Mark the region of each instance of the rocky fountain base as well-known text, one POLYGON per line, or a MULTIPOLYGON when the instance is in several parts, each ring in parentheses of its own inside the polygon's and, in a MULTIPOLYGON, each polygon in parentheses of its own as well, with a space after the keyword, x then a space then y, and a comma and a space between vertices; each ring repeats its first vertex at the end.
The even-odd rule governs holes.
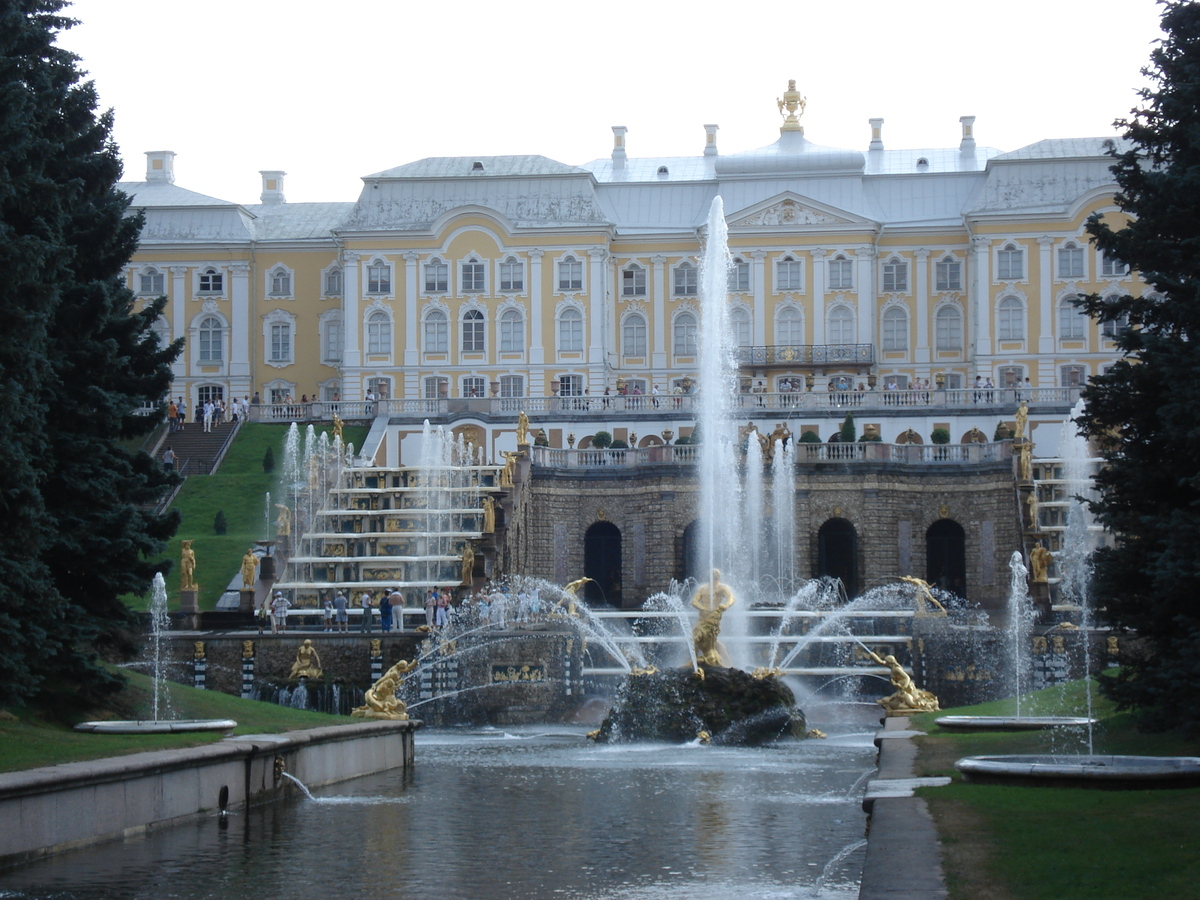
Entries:
POLYGON ((698 666, 703 678, 689 667, 663 670, 649 669, 632 672, 619 690, 611 710, 593 737, 597 742, 656 741, 682 743, 698 739, 722 744, 755 745, 791 738, 803 738, 807 732, 804 714, 797 706, 792 691, 775 676, 758 677, 738 669, 702 663, 698 666))

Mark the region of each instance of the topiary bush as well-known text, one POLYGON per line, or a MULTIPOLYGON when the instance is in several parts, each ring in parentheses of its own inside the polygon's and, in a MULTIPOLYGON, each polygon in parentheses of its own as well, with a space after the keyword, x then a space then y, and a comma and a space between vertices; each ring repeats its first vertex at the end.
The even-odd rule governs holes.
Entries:
POLYGON ((225 535, 227 532, 227 520, 223 510, 218 510, 215 516, 213 524, 214 535, 225 535))
POLYGON ((815 431, 808 430, 803 432, 800 436, 798 440, 803 443, 821 443, 819 436, 815 431))
POLYGON ((591 442, 591 446, 596 449, 605 449, 610 447, 613 443, 613 439, 611 433, 602 430, 595 433, 592 438, 591 442))
POLYGON ((854 443, 856 431, 853 415, 848 413, 845 420, 842 425, 840 431, 840 441, 847 443, 854 443))
POLYGON ((268 446, 264 455, 262 463, 264 473, 268 474, 273 473, 275 466, 275 461, 272 447, 268 446))
POLYGON ((627 442, 621 439, 614 439, 609 446, 609 449, 619 450, 620 449, 629 449, 629 446, 627 442))
POLYGON ((942 428, 935 428, 931 433, 930 437, 932 444, 950 444, 951 436, 949 430, 942 428))

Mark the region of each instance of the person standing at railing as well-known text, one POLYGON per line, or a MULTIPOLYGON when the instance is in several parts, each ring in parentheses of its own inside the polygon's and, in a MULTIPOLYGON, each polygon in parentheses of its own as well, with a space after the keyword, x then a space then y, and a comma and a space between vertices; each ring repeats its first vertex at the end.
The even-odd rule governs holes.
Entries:
POLYGON ((162 456, 162 462, 164 471, 169 472, 173 472, 175 468, 176 456, 171 446, 168 445, 162 456))
POLYGON ((362 610, 362 618, 360 624, 360 632, 370 634, 373 630, 374 609, 372 597, 370 593, 364 591, 361 595, 360 600, 360 606, 362 610))

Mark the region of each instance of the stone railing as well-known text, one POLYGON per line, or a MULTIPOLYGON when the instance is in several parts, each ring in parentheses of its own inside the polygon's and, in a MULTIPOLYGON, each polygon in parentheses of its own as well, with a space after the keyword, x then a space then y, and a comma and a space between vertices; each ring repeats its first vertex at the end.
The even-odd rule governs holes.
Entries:
MULTIPOLYGON (((331 421, 335 413, 345 421, 373 418, 378 415, 417 419, 464 415, 472 415, 502 420, 514 419, 521 410, 532 418, 559 417, 570 419, 619 414, 623 417, 651 418, 682 414, 689 417, 699 411, 698 395, 661 395, 563 396, 510 398, 428 399, 391 399, 374 401, 259 404, 250 406, 250 422, 331 421)), ((1050 407, 1069 410, 1079 397, 1079 387, 1025 389, 888 390, 743 393, 734 394, 734 408, 752 414, 763 414, 807 412, 815 416, 844 415, 846 411, 880 414, 938 412, 965 414, 978 410, 993 415, 1010 416, 1022 399, 1027 401, 1031 410, 1050 407)))
MULTIPOLYGON (((874 442, 846 443, 796 443, 796 460, 799 465, 862 463, 892 463, 916 465, 986 464, 1009 461, 1012 457, 1012 442, 1004 441, 993 443, 949 444, 937 445, 911 444, 889 444, 874 442)), ((593 469, 626 468, 678 464, 690 465, 697 462, 701 445, 668 445, 657 444, 636 449, 560 449, 537 446, 531 448, 532 465, 547 468, 582 468, 593 469)))

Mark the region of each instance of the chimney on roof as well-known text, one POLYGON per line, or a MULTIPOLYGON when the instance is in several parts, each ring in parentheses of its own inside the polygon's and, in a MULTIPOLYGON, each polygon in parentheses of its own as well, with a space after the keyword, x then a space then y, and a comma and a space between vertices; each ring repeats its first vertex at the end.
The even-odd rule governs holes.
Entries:
POLYGON ((262 192, 259 200, 264 204, 282 204, 286 202, 283 190, 285 172, 278 170, 259 170, 262 178, 262 192))
POLYGON ((869 123, 871 127, 871 140, 869 146, 869 150, 884 150, 882 138, 882 126, 884 122, 884 118, 870 118, 869 123))
POLYGON ((146 182, 174 183, 173 161, 176 154, 172 151, 146 151, 147 163, 146 182))
POLYGON ((960 145, 960 151, 965 154, 973 154, 976 147, 973 131, 973 125, 975 120, 975 116, 962 116, 959 121, 962 125, 962 137, 960 145))
POLYGON ((625 140, 625 135, 628 129, 624 126, 612 126, 614 138, 614 143, 612 153, 612 158, 615 168, 623 168, 626 159, 625 140))
POLYGON ((718 155, 718 151, 716 139, 716 134, 719 128, 718 124, 706 124, 704 127, 706 133, 706 137, 703 156, 714 156, 718 155))

